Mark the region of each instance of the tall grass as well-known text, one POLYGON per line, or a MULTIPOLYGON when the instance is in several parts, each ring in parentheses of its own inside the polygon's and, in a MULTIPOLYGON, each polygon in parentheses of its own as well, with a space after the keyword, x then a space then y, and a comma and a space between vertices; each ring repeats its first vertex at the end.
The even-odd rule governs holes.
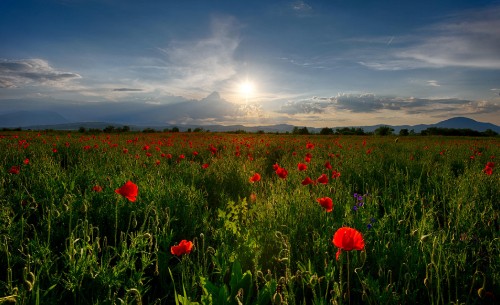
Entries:
POLYGON ((403 137, 396 141, 390 137, 357 137, 214 134, 210 133, 100 134, 17 132, 0 135, 0 303, 41 304, 61 303, 84 304, 360 304, 494 304, 500 297, 499 168, 488 176, 483 170, 487 162, 496 162, 500 149, 498 138, 403 137), (337 261, 332 236, 341 226, 349 226, 361 232, 365 241, 365 251, 343 251, 337 261), (114 192, 128 180, 138 185, 139 193, 135 203, 114 192), (194 242, 194 251, 179 257, 171 255, 170 248, 184 239, 194 242), (328 184, 301 185, 304 178, 317 179, 322 173, 329 176, 328 184), (327 214, 316 199, 329 196, 334 202, 333 212, 327 214), (286 178, 279 178, 272 167, 275 163, 289 171, 286 178), (263 179, 252 184, 248 178, 258 172, 263 179), (307 171, 298 171, 298 162, 307 163, 307 171), (19 174, 9 172, 12 166, 20 166, 19 174), (340 178, 332 178, 332 169, 341 172, 340 178), (324 166, 327 160, 333 166, 331 171, 324 166), (101 193, 92 189, 100 185, 101 193))

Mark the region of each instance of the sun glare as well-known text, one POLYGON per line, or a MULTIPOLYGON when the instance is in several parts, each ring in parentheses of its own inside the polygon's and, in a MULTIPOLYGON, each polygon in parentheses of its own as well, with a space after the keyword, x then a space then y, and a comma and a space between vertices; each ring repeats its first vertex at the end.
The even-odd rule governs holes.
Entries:
POLYGON ((245 81, 241 83, 239 87, 240 91, 240 92, 244 97, 249 98, 247 97, 253 93, 255 89, 253 83, 249 81, 245 81))

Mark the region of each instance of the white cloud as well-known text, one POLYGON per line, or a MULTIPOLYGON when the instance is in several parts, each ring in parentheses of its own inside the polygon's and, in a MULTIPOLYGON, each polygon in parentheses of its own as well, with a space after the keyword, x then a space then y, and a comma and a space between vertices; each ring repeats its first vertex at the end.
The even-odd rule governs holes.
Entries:
POLYGON ((460 67, 465 67, 487 69, 500 69, 500 21, 498 17, 500 13, 500 6, 477 11, 468 11, 452 16, 446 21, 422 29, 420 34, 416 34, 413 38, 414 42, 404 46, 400 46, 391 53, 387 53, 387 50, 372 57, 363 59, 358 63, 377 70, 397 70, 421 68, 460 67))
POLYGON ((213 18, 211 26, 212 33, 210 37, 192 41, 177 41, 173 42, 166 48, 161 50, 166 54, 168 61, 168 71, 172 80, 167 84, 174 93, 183 93, 188 90, 203 93, 214 91, 221 83, 230 79, 236 74, 236 64, 234 58, 234 54, 239 44, 239 39, 235 31, 237 27, 235 20, 232 18, 213 18))
POLYGON ((428 86, 438 87, 442 86, 437 82, 439 81, 433 80, 430 80, 426 81, 426 82, 428 86))
POLYGON ((53 87, 63 87, 69 81, 81 78, 80 74, 60 71, 49 65, 48 61, 41 59, 24 59, 20 60, 0 60, 0 88, 11 88, 20 87, 26 85, 45 85, 53 87))
POLYGON ((435 98, 393 97, 377 96, 373 94, 340 94, 334 97, 313 97, 309 99, 294 101, 290 101, 283 105, 277 112, 295 116, 306 114, 311 115, 330 116, 335 113, 344 112, 352 114, 395 113, 409 115, 419 115, 431 112, 438 114, 455 115, 490 114, 500 112, 500 103, 489 101, 476 101, 463 99, 449 98, 435 98))

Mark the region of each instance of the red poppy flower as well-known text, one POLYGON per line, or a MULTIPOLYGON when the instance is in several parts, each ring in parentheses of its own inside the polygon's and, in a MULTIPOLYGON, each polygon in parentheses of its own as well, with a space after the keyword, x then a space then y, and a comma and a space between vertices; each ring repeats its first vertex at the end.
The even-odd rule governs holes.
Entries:
POLYGON ((328 176, 326 174, 322 174, 317 180, 318 183, 327 184, 328 182, 328 176))
POLYGON ((332 167, 329 161, 328 160, 325 164, 325 168, 328 170, 331 170, 332 168, 332 167))
POLYGON ((20 167, 18 166, 12 166, 9 170, 8 172, 11 174, 16 174, 16 175, 20 173, 20 167))
POLYGON ((487 162, 486 167, 494 168, 495 167, 495 163, 493 162, 487 162))
POLYGON ((275 171, 279 169, 280 167, 276 162, 273 166, 273 170, 275 171))
POLYGON ((303 171, 307 169, 307 165, 303 163, 298 163, 298 169, 299 171, 303 171))
POLYGON ((492 175, 493 171, 493 168, 489 167, 485 167, 483 170, 483 172, 487 175, 492 175))
POLYGON ((314 149, 315 145, 314 147, 314 144, 310 143, 307 143, 306 146, 307 149, 314 149))
POLYGON ((23 162, 25 165, 28 165, 30 161, 27 157, 23 162))
POLYGON ((132 182, 131 181, 127 181, 122 187, 115 190, 115 193, 119 194, 127 198, 129 201, 134 202, 136 201, 136 198, 138 194, 138 186, 132 182))
POLYGON ((310 157, 305 157, 304 160, 305 162, 310 163, 311 159, 310 157))
POLYGON ((363 238, 361 233, 355 229, 348 227, 343 227, 338 229, 334 235, 332 242, 335 246, 339 248, 336 254, 336 259, 338 260, 340 253, 341 255, 341 250, 347 251, 356 250, 363 250, 365 246, 363 238))
POLYGON ((276 171, 276 173, 280 178, 285 179, 287 177, 288 173, 286 169, 279 167, 276 171))
POLYGON ((181 256, 184 254, 188 254, 192 251, 193 245, 193 244, 191 241, 183 240, 176 246, 171 246, 171 252, 172 254, 177 256, 181 256))
POLYGON ((257 182, 261 180, 261 175, 259 173, 255 173, 252 177, 249 178, 249 181, 252 183, 257 182))
POLYGON ((92 189, 93 191, 98 192, 102 192, 103 188, 99 185, 95 185, 92 189))
POLYGON ((325 197, 317 199, 318 203, 324 208, 325 208, 326 212, 332 212, 333 208, 333 202, 331 198, 327 197, 325 197))
POLYGON ((335 179, 340 177, 341 175, 341 173, 336 170, 335 169, 332 173, 332 178, 335 179))
POLYGON ((315 184, 316 182, 311 179, 310 177, 306 177, 301 183, 303 185, 315 184))
POLYGON ((210 164, 206 163, 202 165, 202 168, 205 169, 209 167, 209 165, 210 164))

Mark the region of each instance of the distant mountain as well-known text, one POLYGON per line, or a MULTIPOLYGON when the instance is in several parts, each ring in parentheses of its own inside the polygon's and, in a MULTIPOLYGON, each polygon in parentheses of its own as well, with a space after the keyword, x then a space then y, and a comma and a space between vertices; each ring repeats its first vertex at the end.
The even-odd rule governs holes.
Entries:
POLYGON ((32 125, 47 125, 62 124, 70 122, 64 117, 58 113, 53 111, 18 111, 11 113, 0 115, 0 127, 7 127, 11 128, 24 127, 32 125))
POLYGON ((472 119, 464 117, 454 117, 438 123, 432 127, 448 128, 461 129, 466 128, 479 131, 481 132, 490 129, 497 132, 500 132, 499 126, 489 123, 485 123, 476 121, 472 119))
MULTIPOLYGON (((77 130, 81 127, 88 129, 103 129, 108 126, 119 128, 125 125, 129 126, 131 130, 142 130, 146 128, 152 128, 158 130, 177 127, 182 131, 198 128, 215 132, 222 132, 242 130, 249 132, 263 131, 268 132, 291 132, 295 126, 286 124, 259 126, 229 125, 231 126, 215 125, 185 124, 190 121, 196 122, 205 118, 215 118, 222 115, 228 117, 242 115, 241 110, 238 106, 223 99, 215 92, 200 100, 185 100, 175 103, 159 105, 145 105, 142 109, 123 107, 117 110, 115 115, 100 117, 97 122, 74 122, 70 121, 56 111, 28 111, 24 110, 0 115, 0 127, 32 129, 77 130)), ((465 117, 455 117, 433 124, 405 125, 391 125, 383 124, 367 126, 351 126, 357 128, 361 128, 366 132, 372 132, 381 126, 390 126, 396 134, 402 129, 412 130, 417 133, 431 127, 457 129, 469 129, 482 132, 490 129, 500 134, 500 127, 490 123, 479 122, 465 117)), ((307 127, 310 132, 319 133, 322 128, 307 127)), ((333 129, 345 128, 332 126, 333 129)))

